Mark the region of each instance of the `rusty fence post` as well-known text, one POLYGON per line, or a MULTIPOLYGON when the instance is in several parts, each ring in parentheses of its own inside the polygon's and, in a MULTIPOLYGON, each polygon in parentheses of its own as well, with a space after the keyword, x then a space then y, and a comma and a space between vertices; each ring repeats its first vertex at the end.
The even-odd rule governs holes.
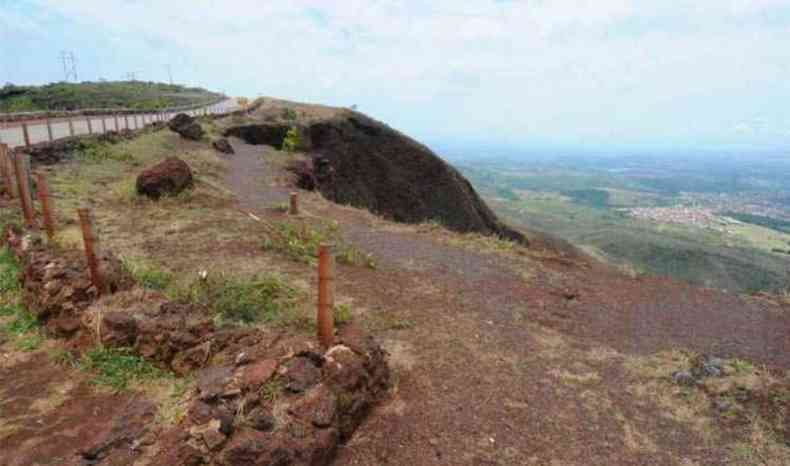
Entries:
POLYGON ((23 135, 25 147, 30 147, 31 143, 30 139, 29 130, 27 122, 23 122, 22 125, 23 135))
POLYGON ((88 133, 92 136, 93 132, 92 124, 90 116, 87 116, 86 119, 88 129, 88 133))
POLYGON ((46 118, 46 125, 48 137, 48 141, 51 142, 54 140, 53 133, 52 122, 48 115, 46 118))
POLYGON ((83 239, 86 258, 92 282, 100 296, 104 291, 104 285, 99 263, 97 251, 99 246, 99 239, 95 230, 95 224, 93 214, 90 208, 84 207, 80 207, 78 213, 83 239))
POLYGON ((6 191, 12 199, 17 197, 17 187, 15 183, 15 169, 13 165, 13 161, 10 154, 8 144, 0 143, 0 164, 2 164, 2 171, 4 179, 6 191))
POLYGON ((328 348, 334 345, 334 302, 335 258, 330 244, 321 244, 319 247, 319 261, 318 265, 319 285, 319 289, 317 317, 318 337, 319 341, 324 348, 328 348))
POLYGON ((289 214, 292 215, 299 215, 299 197, 298 192, 291 192, 290 195, 290 207, 289 214))
POLYGON ((71 118, 69 117, 67 117, 67 120, 69 131, 70 138, 75 136, 75 131, 73 122, 71 118))
POLYGON ((102 115, 101 121, 102 129, 102 134, 108 133, 107 132, 106 119, 106 115, 102 115))
POLYGON ((30 189, 30 163, 28 154, 14 154, 14 164, 19 197, 25 222, 28 227, 35 227, 35 221, 32 201, 32 197, 30 189))
POLYGON ((50 201, 48 185, 46 180, 46 176, 42 173, 37 173, 36 177, 38 198, 41 206, 45 229, 50 242, 54 241, 55 232, 53 215, 52 210, 52 206, 50 201))
POLYGON ((117 112, 113 114, 114 122, 115 132, 118 132, 119 130, 119 124, 117 112))

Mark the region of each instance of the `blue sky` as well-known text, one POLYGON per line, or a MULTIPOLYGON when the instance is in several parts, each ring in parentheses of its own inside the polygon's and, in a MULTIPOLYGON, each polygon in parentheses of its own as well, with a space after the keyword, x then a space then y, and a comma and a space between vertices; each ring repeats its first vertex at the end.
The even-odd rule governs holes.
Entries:
POLYGON ((65 48, 78 54, 80 80, 118 79, 132 70, 141 80, 167 80, 166 64, 171 64, 176 81, 248 96, 264 95, 345 106, 352 105, 424 141, 464 147, 511 146, 718 148, 784 147, 790 144, 790 0, 489 0, 485 1, 431 0, 393 1, 352 0, 230 1, 184 0, 0 0, 0 82, 41 83, 63 79, 58 53, 65 48))

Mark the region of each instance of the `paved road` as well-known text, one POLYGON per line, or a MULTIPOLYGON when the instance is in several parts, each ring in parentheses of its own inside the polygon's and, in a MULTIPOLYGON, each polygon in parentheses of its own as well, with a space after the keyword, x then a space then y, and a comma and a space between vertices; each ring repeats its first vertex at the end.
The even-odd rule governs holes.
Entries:
MULTIPOLYGON (((75 136, 89 134, 91 129, 94 134, 100 134, 106 131, 110 131, 126 129, 137 129, 153 121, 155 114, 149 112, 148 114, 126 115, 118 115, 117 120, 117 128, 115 117, 111 115, 103 116, 76 116, 71 118, 75 136)), ((12 123, 0 123, 0 142, 8 144, 12 148, 24 145, 24 135, 21 121, 12 123)), ((48 141, 49 136, 46 124, 42 119, 28 121, 28 130, 31 144, 48 141)), ((56 118, 51 120, 52 138, 57 139, 68 137, 70 132, 68 118, 56 118)), ((229 99, 206 108, 209 113, 224 113, 233 111, 239 108, 238 102, 234 99, 229 99)), ((203 113, 203 108, 184 112, 193 116, 203 113)))

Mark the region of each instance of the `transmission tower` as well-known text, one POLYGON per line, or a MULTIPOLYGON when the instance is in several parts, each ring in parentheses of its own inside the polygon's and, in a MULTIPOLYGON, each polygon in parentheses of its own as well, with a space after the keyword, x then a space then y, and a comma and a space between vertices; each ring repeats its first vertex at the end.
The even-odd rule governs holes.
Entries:
POLYGON ((172 74, 172 68, 170 64, 166 64, 168 65, 165 65, 168 73, 169 81, 171 86, 174 84, 172 74))
POLYGON ((73 52, 63 50, 60 54, 60 59, 62 63, 64 72, 64 77, 66 82, 73 80, 74 82, 78 82, 77 65, 77 60, 75 55, 73 52))

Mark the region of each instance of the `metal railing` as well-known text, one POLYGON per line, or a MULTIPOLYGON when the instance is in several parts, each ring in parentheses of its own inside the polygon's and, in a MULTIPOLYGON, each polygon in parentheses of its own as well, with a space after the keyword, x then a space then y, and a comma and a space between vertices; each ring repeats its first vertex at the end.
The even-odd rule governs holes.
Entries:
POLYGON ((70 112, 33 112, 9 114, 0 114, 0 142, 8 145, 11 149, 19 147, 29 147, 36 144, 52 142, 71 137, 106 133, 112 131, 136 130, 154 122, 166 122, 179 113, 185 113, 191 116, 196 116, 227 113, 239 108, 235 99, 226 99, 217 101, 189 106, 172 107, 159 110, 104 109, 93 109, 70 112))

